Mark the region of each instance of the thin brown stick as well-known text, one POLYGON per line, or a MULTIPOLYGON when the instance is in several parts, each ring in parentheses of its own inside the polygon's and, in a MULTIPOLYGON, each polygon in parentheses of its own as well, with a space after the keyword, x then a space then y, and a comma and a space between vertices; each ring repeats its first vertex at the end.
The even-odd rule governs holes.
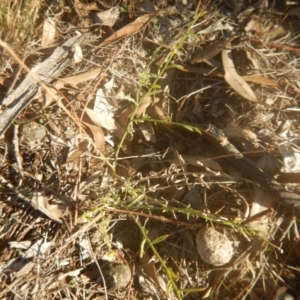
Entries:
POLYGON ((269 47, 272 47, 278 49, 282 49, 284 51, 290 51, 298 53, 300 53, 300 49, 298 48, 293 47, 286 45, 277 44, 268 42, 266 43, 264 43, 260 40, 256 38, 251 38, 249 39, 251 42, 260 43, 269 47))

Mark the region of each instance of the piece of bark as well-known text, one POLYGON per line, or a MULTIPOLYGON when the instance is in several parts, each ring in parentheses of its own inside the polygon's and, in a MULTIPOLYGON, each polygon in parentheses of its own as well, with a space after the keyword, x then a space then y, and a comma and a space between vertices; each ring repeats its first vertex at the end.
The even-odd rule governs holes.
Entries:
MULTIPOLYGON (((18 87, 16 90, 15 90, 4 99, 1 106, 6 106, 6 108, 2 107, 2 110, 6 110, 0 115, 0 135, 1 137, 19 114, 35 97, 38 91, 39 87, 39 83, 34 79, 30 73, 29 73, 18 87)), ((72 47, 78 42, 81 37, 78 35, 69 39, 62 45, 56 48, 52 55, 41 63, 40 63, 31 70, 39 79, 45 83, 50 83, 54 78, 58 76, 65 67, 71 62, 73 58, 72 51, 72 47)))
POLYGON ((300 210, 300 195, 286 190, 277 182, 269 175, 255 165, 255 163, 248 159, 229 142, 222 131, 216 127, 212 125, 200 125, 199 127, 204 138, 206 139, 218 147, 235 166, 254 182, 259 184, 270 193, 275 196, 275 200, 283 204, 288 205, 300 210))

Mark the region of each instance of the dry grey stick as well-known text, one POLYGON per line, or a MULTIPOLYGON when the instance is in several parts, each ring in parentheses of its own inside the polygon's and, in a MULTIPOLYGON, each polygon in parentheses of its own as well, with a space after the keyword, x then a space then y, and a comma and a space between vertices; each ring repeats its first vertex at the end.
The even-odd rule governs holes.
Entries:
POLYGON ((4 134, 7 129, 12 123, 23 109, 33 100, 36 95, 41 84, 40 80, 45 83, 49 83, 60 74, 63 69, 71 62, 72 58, 71 51, 73 46, 78 42, 81 37, 77 35, 67 40, 63 45, 62 45, 55 49, 52 55, 41 63, 34 67, 31 71, 34 75, 28 74, 16 90, 15 90, 3 100, 2 105, 7 106, 6 110, 0 115, 0 136, 4 134))
POLYGON ((206 126, 207 125, 201 126, 199 126, 202 131, 203 137, 208 140, 219 148, 224 154, 228 155, 228 159, 240 170, 246 174, 250 179, 259 184, 266 190, 276 197, 277 201, 283 204, 291 206, 295 208, 299 211, 300 209, 300 195, 296 193, 285 190, 282 186, 266 173, 255 165, 251 160, 247 158, 230 143, 227 139, 222 131, 216 127, 212 125, 206 126))

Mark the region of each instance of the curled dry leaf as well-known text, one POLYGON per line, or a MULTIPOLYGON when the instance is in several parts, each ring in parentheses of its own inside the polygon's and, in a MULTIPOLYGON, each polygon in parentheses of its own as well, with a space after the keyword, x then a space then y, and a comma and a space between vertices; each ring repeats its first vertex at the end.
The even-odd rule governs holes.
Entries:
POLYGON ((125 26, 121 29, 116 32, 112 35, 102 42, 100 46, 105 46, 125 37, 128 36, 132 35, 138 32, 146 26, 157 14, 158 13, 155 13, 151 14, 147 14, 140 17, 131 23, 125 26))
MULTIPOLYGON (((238 93, 243 97, 248 100, 254 102, 258 102, 258 100, 255 95, 253 91, 246 81, 237 73, 232 59, 231 50, 222 50, 222 59, 225 72, 225 79, 230 86, 238 93)), ((232 43, 228 43, 228 47, 230 47, 232 43)))
POLYGON ((55 20, 51 19, 52 18, 47 18, 44 22, 43 26, 43 30, 42 34, 41 45, 44 47, 53 44, 55 40, 56 29, 55 24, 55 20))
POLYGON ((120 12, 120 11, 119 7, 113 7, 105 11, 97 13, 97 17, 99 20, 101 25, 103 26, 107 26, 112 27, 115 23, 119 16, 120 12))
POLYGON ((63 222, 59 218, 64 214, 65 210, 64 206, 63 205, 55 204, 49 204, 47 197, 45 196, 43 192, 35 192, 32 198, 31 203, 34 208, 40 211, 50 218, 51 219, 57 222, 61 223, 63 222))

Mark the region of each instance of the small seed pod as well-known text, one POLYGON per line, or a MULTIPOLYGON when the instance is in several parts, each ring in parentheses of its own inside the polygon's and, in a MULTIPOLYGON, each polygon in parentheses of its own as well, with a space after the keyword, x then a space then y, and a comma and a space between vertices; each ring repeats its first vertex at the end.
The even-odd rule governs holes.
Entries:
POLYGON ((225 264, 229 262, 233 256, 234 252, 231 241, 224 235, 214 229, 214 228, 210 227, 210 228, 200 230, 196 236, 196 240, 197 250, 202 260, 206 262, 215 266, 220 266, 225 264))

